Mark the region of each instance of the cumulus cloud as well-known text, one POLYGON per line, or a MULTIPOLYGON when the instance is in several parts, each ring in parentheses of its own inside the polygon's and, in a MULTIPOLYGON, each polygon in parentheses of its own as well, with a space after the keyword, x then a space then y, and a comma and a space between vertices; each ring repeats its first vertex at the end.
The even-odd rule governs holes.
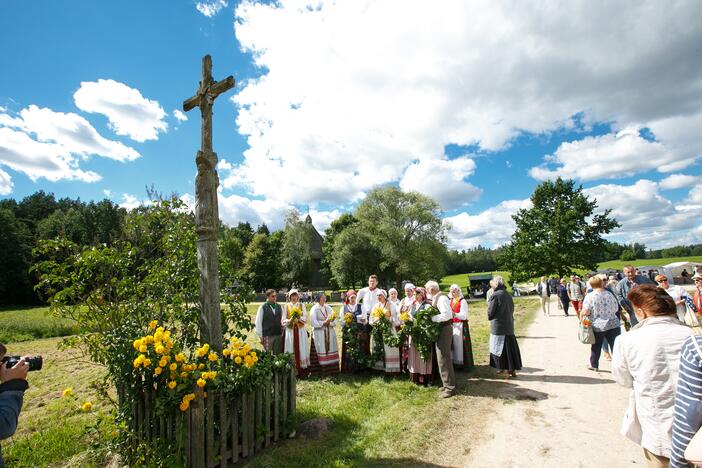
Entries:
POLYGON ((675 203, 660 194, 658 183, 643 179, 631 185, 605 184, 586 189, 583 193, 597 199, 599 212, 611 208, 611 214, 622 226, 611 233, 610 239, 622 242, 641 242, 652 248, 658 248, 671 245, 702 242, 702 220, 702 197, 695 198, 695 190, 691 191, 690 196, 682 202, 675 203))
MULTIPOLYGON (((397 17, 397 2, 381 0, 299 2, 288 0, 261 2, 248 0, 237 6, 235 32, 243 50, 252 54, 263 75, 244 84, 233 99, 239 108, 237 123, 249 146, 243 161, 230 172, 224 184, 242 187, 255 195, 292 203, 324 202, 349 203, 359 199, 373 185, 403 180, 406 169, 415 170, 415 161, 441 160, 446 144, 475 145, 478 152, 504 149, 521 133, 545 134, 562 129, 588 129, 593 122, 609 122, 615 134, 579 144, 596 155, 600 149, 624 146, 644 151, 635 158, 646 171, 649 155, 658 158, 656 169, 677 171, 700 155, 682 143, 692 139, 702 102, 699 78, 702 68, 696 48, 702 38, 696 19, 702 15, 702 3, 691 1, 671 5, 645 3, 627 4, 626 8, 583 1, 534 5, 517 2, 442 2, 427 10, 425 1, 403 1, 401 21, 387 21, 397 17), (655 140, 629 132, 617 145, 617 131, 631 128, 649 128, 655 140), (685 122, 684 130, 672 122, 685 122), (358 34, 358 24, 363 24, 363 34, 358 34), (660 34, 674 29, 677 34, 660 34)), ((595 171, 587 177, 607 177, 616 170, 626 174, 638 169, 622 162, 621 167, 595 171)), ((607 168, 609 161, 595 164, 607 168)))
POLYGON ((226 0, 210 0, 204 1, 196 2, 196 8, 200 13, 209 18, 213 17, 220 12, 223 8, 227 7, 228 3, 226 0))
POLYGON ((509 242, 516 226, 512 216, 520 209, 529 209, 532 205, 529 199, 523 200, 506 200, 495 206, 474 215, 464 212, 456 215, 444 218, 444 222, 450 226, 448 233, 449 247, 461 250, 475 247, 479 245, 493 247, 499 246, 509 242))
POLYGON ((88 121, 77 114, 57 112, 50 109, 31 105, 15 115, 0 112, 0 163, 16 171, 24 173, 34 181, 40 178, 55 181, 64 179, 94 182, 102 178, 95 172, 82 170, 79 165, 80 161, 92 155, 100 156, 119 161, 131 161, 141 156, 137 151, 119 142, 103 138, 88 121))
POLYGON ((689 175, 679 174, 672 174, 659 182, 659 187, 664 190, 670 190, 688 187, 695 185, 699 181, 699 177, 689 175))
POLYGON ((417 191, 433 198, 438 201, 444 210, 450 210, 462 207, 479 198, 482 191, 464 180, 474 173, 476 165, 474 161, 466 155, 455 159, 421 160, 410 165, 406 170, 399 184, 401 189, 405 191, 417 191))
POLYGON ((148 199, 144 199, 140 200, 135 196, 128 193, 123 193, 121 202, 119 204, 120 207, 130 210, 137 208, 141 206, 150 206, 153 202, 148 199))
POLYGON ((8 195, 12 193, 13 185, 10 175, 5 172, 0 168, 0 195, 8 195))
POLYGON ((140 142, 158 139, 158 133, 167 131, 166 113, 157 101, 144 98, 139 90, 130 87, 122 83, 109 79, 100 79, 96 82, 82 82, 80 87, 74 94, 74 100, 77 107, 85 112, 103 114, 108 118, 109 126, 118 135, 127 136, 133 140, 140 142))
POLYGON ((179 109, 175 109, 173 112, 173 116, 180 122, 183 122, 188 120, 188 118, 186 114, 180 110, 179 109))

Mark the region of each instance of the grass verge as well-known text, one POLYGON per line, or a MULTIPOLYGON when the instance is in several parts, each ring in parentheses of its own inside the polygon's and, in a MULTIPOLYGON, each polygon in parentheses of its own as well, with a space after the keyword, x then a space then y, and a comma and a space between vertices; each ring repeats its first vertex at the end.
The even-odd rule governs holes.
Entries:
POLYGON ((0 309, 0 342, 7 343, 26 341, 43 338, 68 336, 77 333, 78 329, 74 322, 70 320, 56 317, 50 314, 47 307, 32 307, 34 308, 12 309, 0 309))

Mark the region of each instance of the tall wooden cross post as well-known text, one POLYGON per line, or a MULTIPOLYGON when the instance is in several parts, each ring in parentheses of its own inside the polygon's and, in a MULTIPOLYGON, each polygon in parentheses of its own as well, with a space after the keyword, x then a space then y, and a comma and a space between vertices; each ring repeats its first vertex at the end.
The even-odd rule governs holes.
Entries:
POLYGON ((218 160, 212 146, 212 106, 217 96, 232 88, 235 83, 234 77, 230 76, 216 83, 212 77, 212 59, 208 54, 202 60, 202 79, 195 95, 183 102, 183 110, 187 112, 195 107, 200 107, 202 119, 202 135, 201 148, 196 155, 197 174, 196 178, 195 197, 196 230, 198 235, 197 248, 197 259, 200 276, 199 285, 200 289, 201 325, 201 340, 210 344, 211 348, 218 352, 222 351, 222 338, 220 300, 219 294, 220 290, 217 251, 217 241, 219 225, 217 190, 219 183, 216 166, 218 160))

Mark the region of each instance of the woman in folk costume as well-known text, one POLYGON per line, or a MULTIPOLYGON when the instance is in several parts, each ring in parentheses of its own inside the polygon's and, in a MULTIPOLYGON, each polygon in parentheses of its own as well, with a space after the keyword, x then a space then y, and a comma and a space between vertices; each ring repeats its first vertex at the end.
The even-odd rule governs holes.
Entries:
MULTIPOLYGON (((432 382, 432 366, 433 346, 430 348, 432 356, 429 356, 427 360, 423 360, 410 336, 409 341, 408 361, 407 366, 411 381, 419 385, 429 386, 432 382)), ((427 300, 427 294, 425 288, 415 288, 414 301, 409 311, 410 319, 414 320, 418 312, 431 305, 431 302, 427 300)))
MULTIPOLYGON (((387 292, 381 289, 377 296, 378 302, 371 312, 370 323, 372 325, 380 320, 379 315, 386 317, 390 323, 390 329, 393 334, 396 334, 396 327, 400 325, 399 316, 398 312, 394 305, 387 299, 387 292)), ((391 347, 384 344, 383 360, 376 362, 375 369, 382 370, 387 374, 396 374, 400 373, 400 349, 396 347, 391 347)), ((372 344, 372 349, 376 345, 372 344)))
POLYGON ((468 306, 467 301, 463 296, 460 287, 454 283, 450 288, 450 292, 449 296, 451 299, 450 303, 453 314, 453 331, 452 354, 452 360, 455 368, 467 371, 472 371, 474 364, 473 353, 468 321, 468 306))
MULTIPOLYGON (((415 285, 409 282, 404 285, 404 296, 398 308, 398 313, 401 318, 403 313, 409 313, 414 305, 415 297, 415 285)), ((401 348, 401 372, 408 372, 408 368, 409 348, 408 339, 406 339, 401 348)))
MULTIPOLYGON (((356 335, 357 341, 357 345, 361 354, 365 356, 370 355, 370 348, 369 327, 361 305, 356 303, 356 292, 350 289, 346 294, 346 300, 339 310, 339 318, 345 327, 352 327, 356 335), (351 323, 346 323, 346 314, 352 314, 351 323)), ((341 368, 342 372, 350 372, 361 369, 362 365, 356 362, 353 356, 346 346, 346 343, 342 343, 342 357, 341 368)))
POLYGON ((308 319, 306 307, 300 300, 298 289, 291 289, 288 293, 288 301, 285 306, 285 313, 281 322, 285 328, 284 341, 284 352, 294 354, 295 358, 295 363, 298 376, 305 376, 310 365, 310 358, 307 333, 305 329, 305 325, 308 319))
POLYGON ((310 312, 310 322, 313 329, 312 342, 310 352, 311 374, 324 375, 329 375, 339 373, 339 358, 337 336, 334 327, 336 324, 337 315, 330 306, 326 304, 326 297, 324 293, 321 293, 316 304, 312 308, 310 312))
MULTIPOLYGON (((399 318, 402 308, 403 301, 400 300, 398 296, 398 291, 394 288, 390 288, 388 291, 388 300, 394 307, 397 312, 398 319, 397 324, 395 327, 395 331, 399 331, 401 322, 399 318)), ((401 344, 399 348, 400 356, 400 369, 402 373, 406 370, 407 348, 406 341, 401 344)))

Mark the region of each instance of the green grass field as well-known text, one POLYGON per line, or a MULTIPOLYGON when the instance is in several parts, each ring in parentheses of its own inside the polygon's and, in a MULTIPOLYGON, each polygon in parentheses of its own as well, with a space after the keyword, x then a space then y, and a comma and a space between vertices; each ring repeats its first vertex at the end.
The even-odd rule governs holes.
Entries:
POLYGON ((42 338, 46 338, 76 334, 77 330, 75 323, 70 320, 58 318, 53 316, 48 313, 48 307, 33 307, 35 308, 11 309, 0 309, 0 342, 4 343, 19 342, 42 338))
MULTIPOLYGON (((414 464, 429 462, 434 441, 441 439, 458 405, 466 412, 470 427, 456 427, 452 429, 478 434, 505 385, 495 384, 487 396, 484 387, 474 396, 472 382, 493 374, 486 366, 489 331, 485 301, 471 301, 469 308, 474 352, 478 368, 472 374, 458 373, 458 396, 449 400, 437 400, 438 389, 419 387, 409 382, 406 377, 386 378, 382 374, 370 372, 358 375, 319 379, 315 378, 298 381, 298 421, 319 417, 330 417, 335 423, 331 433, 317 440, 292 440, 284 442, 247 462, 252 466, 380 466, 414 464)), ((30 387, 26 395, 17 433, 3 443, 3 455, 8 466, 105 466, 113 456, 105 449, 114 429, 109 417, 112 407, 109 402, 99 400, 92 384, 104 374, 104 370, 83 357, 76 350, 58 350, 59 337, 8 344, 9 352, 20 354, 42 354, 46 362, 43 370, 29 374, 30 387), (84 401, 91 401, 95 406, 91 413, 82 413, 79 408, 84 401), (73 387, 75 397, 62 398, 62 390, 68 387, 73 387)), ((528 299, 515 301, 515 321, 517 333, 522 333, 535 315, 536 301, 528 299)), ((248 308, 253 315, 258 306, 252 303, 248 308)), ((248 341, 256 344, 255 335, 250 334, 248 341)), ((2 313, 28 313, 25 311, 3 311, 2 313)))
POLYGON ((618 260, 606 262, 599 265, 600 269, 610 268, 620 270, 626 265, 641 266, 662 266, 670 263, 679 262, 697 262, 702 263, 702 256, 693 256, 689 257, 673 257, 657 259, 648 259, 629 261, 622 261, 618 260))

